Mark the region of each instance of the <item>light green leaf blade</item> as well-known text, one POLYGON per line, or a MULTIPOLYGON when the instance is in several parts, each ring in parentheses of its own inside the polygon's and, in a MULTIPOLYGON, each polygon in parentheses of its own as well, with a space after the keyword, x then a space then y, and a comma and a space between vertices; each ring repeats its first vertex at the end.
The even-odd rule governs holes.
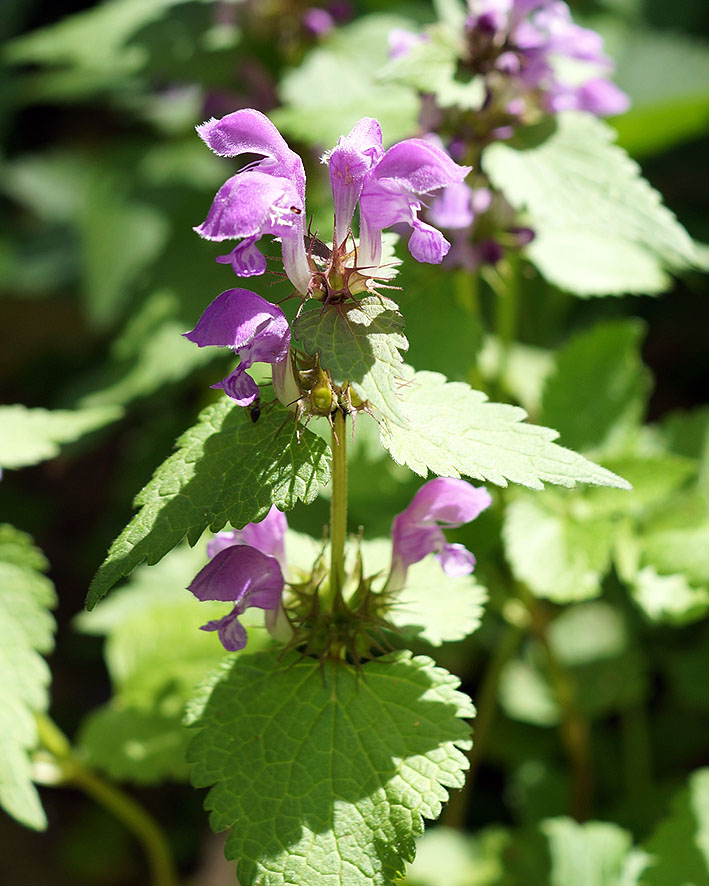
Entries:
POLYGON ((457 691, 458 681, 427 658, 404 652, 365 665, 360 674, 344 663, 327 663, 263 653, 239 658, 221 677, 196 713, 200 733, 192 740, 188 753, 194 765, 193 780, 196 786, 214 786, 206 799, 214 831, 234 827, 226 847, 227 858, 239 858, 239 880, 242 885, 302 883, 321 886, 335 882, 347 886, 384 886, 403 873, 403 862, 414 857, 414 837, 423 831, 423 818, 437 818, 449 787, 461 787, 467 762, 462 750, 470 748, 469 727, 458 718, 473 716, 471 701, 457 691))
POLYGON ((283 510, 291 509, 298 500, 311 502, 329 478, 328 444, 305 429, 299 432, 287 413, 276 405, 264 409, 258 422, 253 424, 248 413, 225 397, 202 412, 199 421, 178 440, 178 450, 158 468, 152 479, 135 499, 139 512, 112 545, 89 590, 87 607, 92 608, 111 586, 146 559, 149 564, 156 563, 185 537, 193 545, 208 527, 217 532, 229 521, 236 528, 263 519, 273 503, 283 510))
POLYGON ((60 453, 62 445, 70 443, 120 418, 123 412, 120 408, 109 406, 72 410, 49 410, 41 408, 29 408, 19 404, 0 407, 0 467, 13 469, 33 465, 56 456, 60 453))
POLYGON ((511 848, 512 834, 500 827, 489 827, 474 834, 464 833, 442 825, 427 831, 418 843, 416 859, 407 870, 406 886, 499 886, 504 875, 503 854, 511 848))
POLYGON ((575 336, 557 353, 555 369, 547 378, 542 397, 542 411, 540 420, 559 431, 562 442, 574 450, 589 450, 610 443, 640 421, 644 412, 649 386, 648 372, 643 367, 640 350, 644 329, 639 321, 629 320, 600 324, 575 336))
POLYGON ((536 235, 526 254, 550 283, 581 296, 632 293, 657 293, 669 287, 668 271, 692 267, 696 260, 692 241, 671 212, 661 204, 660 195, 640 176, 638 167, 621 149, 612 144, 614 133, 609 126, 587 114, 568 112, 557 116, 557 129, 543 142, 520 149, 501 143, 489 146, 483 153, 483 167, 490 178, 517 210, 525 210, 536 235))
POLYGON ((652 565, 647 565, 638 572, 631 585, 631 596, 649 619, 654 622, 676 625, 688 624, 704 617, 709 610, 709 590, 705 587, 693 587, 683 574, 664 575, 657 572, 652 565))
POLYGON ((404 322, 396 304, 389 299, 376 296, 368 296, 360 300, 359 305, 334 305, 303 312, 294 325, 294 333, 310 354, 319 353, 322 366, 331 373, 336 383, 350 382, 362 400, 369 400, 372 406, 396 416, 400 415, 398 388, 401 378, 402 357, 400 352, 408 349, 408 342, 403 334, 404 322))
POLYGON ((672 803, 670 815, 661 823, 643 847, 648 853, 653 863, 640 880, 642 886, 665 886, 671 882, 688 886, 701 886, 709 880, 709 768, 697 770, 690 778, 688 787, 677 794, 672 803))
POLYGON ((282 131, 308 144, 328 148, 335 144, 340 135, 347 134, 358 120, 365 116, 375 117, 381 123, 385 142, 392 143, 416 133, 420 102, 418 95, 408 87, 377 82, 376 74, 389 60, 388 33, 395 28, 412 28, 412 23, 407 19, 391 15, 370 15, 336 30, 326 44, 311 51, 300 66, 286 74, 280 85, 281 108, 271 115, 273 121, 282 131))
POLYGON ((594 598, 601 593, 601 584, 611 565, 611 554, 615 524, 609 519, 586 514, 580 509, 574 509, 574 498, 559 496, 548 492, 542 496, 523 496, 509 503, 505 512, 503 535, 506 556, 517 579, 526 583, 534 594, 561 604, 594 598))
POLYGON ((552 442, 559 435, 551 429, 523 423, 527 415, 520 407, 487 402, 486 395, 460 382, 449 382, 439 373, 417 372, 405 366, 399 393, 404 414, 409 417, 408 427, 404 427, 385 416, 380 429, 380 440, 395 461, 426 477, 429 471, 440 476, 457 477, 461 475, 506 486, 509 481, 537 489, 542 489, 544 482, 567 486, 583 483, 629 488, 623 479, 552 442))
POLYGON ((463 639, 473 633, 480 625, 488 595, 486 589, 477 583, 473 575, 452 577, 445 574, 434 557, 430 556, 409 568, 405 587, 397 597, 388 616, 389 620, 408 637, 413 636, 434 646, 463 639))
POLYGON ((184 781, 188 778, 189 768, 185 757, 188 735, 180 716, 169 716, 136 708, 118 708, 106 706, 92 712, 82 724, 77 744, 88 765, 104 772, 114 780, 134 782, 140 784, 154 784, 168 779, 184 781))
POLYGON ((580 824, 568 818, 553 818, 542 822, 540 827, 548 841, 552 865, 549 885, 554 886, 631 886, 632 882, 626 878, 626 871, 633 855, 631 834, 613 823, 593 821, 580 824))
POLYGON ((39 830, 46 828, 46 818, 38 795, 31 778, 31 764, 28 753, 37 746, 36 714, 47 710, 50 672, 40 653, 48 654, 52 649, 55 623, 48 610, 57 604, 53 584, 42 573, 48 566, 27 535, 5 524, 0 528, 0 735, 0 805, 12 816, 26 826, 39 830))

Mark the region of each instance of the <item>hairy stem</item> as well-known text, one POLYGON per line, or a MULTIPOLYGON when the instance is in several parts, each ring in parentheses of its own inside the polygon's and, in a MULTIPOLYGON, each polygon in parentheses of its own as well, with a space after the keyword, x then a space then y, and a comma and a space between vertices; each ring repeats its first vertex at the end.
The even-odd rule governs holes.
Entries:
POLYGON ((128 795, 115 786, 105 781, 82 762, 74 752, 69 741, 52 720, 43 715, 37 715, 38 736, 42 745, 56 760, 63 776, 63 782, 73 785, 83 791, 117 818, 133 833, 144 849, 150 869, 150 883, 154 886, 178 886, 179 882, 165 836, 158 824, 148 812, 128 795))
POLYGON ((346 443, 346 418, 338 408, 334 414, 331 443, 332 453, 332 490, 330 524, 331 554, 329 601, 330 609, 334 608, 335 601, 341 599, 345 578, 345 544, 347 533, 347 466, 346 443))

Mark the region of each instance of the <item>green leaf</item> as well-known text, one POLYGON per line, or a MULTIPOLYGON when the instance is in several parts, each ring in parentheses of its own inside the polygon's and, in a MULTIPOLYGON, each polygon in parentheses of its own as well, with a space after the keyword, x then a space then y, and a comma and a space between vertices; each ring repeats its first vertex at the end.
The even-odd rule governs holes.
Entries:
MULTIPOLYGON (((198 682, 221 661, 225 653, 216 636, 199 630, 200 626, 211 619, 221 617, 230 605, 198 601, 186 588, 194 576, 207 562, 206 544, 191 548, 183 544, 170 552, 155 566, 142 566, 135 570, 128 583, 90 612, 83 612, 75 620, 76 627, 84 633, 106 636, 105 659, 114 690, 114 702, 122 708, 135 708, 174 717, 181 715, 185 704, 198 682)), ((249 643, 254 639, 254 632, 249 631, 249 643)))
POLYGON ((390 15, 370 15, 336 30, 326 44, 311 51, 299 67, 286 74, 280 85, 282 107, 271 115, 273 122, 283 131, 308 144, 328 148, 335 144, 340 135, 348 133, 357 121, 364 116, 373 116, 381 123, 386 143, 391 143, 410 136, 417 131, 420 102, 418 95, 408 88, 400 85, 377 83, 376 74, 387 62, 389 56, 388 33, 395 28, 412 28, 410 20, 390 15))
POLYGON ((372 406, 396 416, 400 415, 398 389, 401 378, 402 357, 400 352, 408 349, 408 342, 403 334, 404 322, 396 304, 389 299, 376 296, 367 296, 356 305, 337 305, 303 312, 294 325, 294 335, 303 342, 305 348, 310 354, 319 353, 322 366, 331 373, 335 382, 339 384, 349 380, 362 400, 369 400, 372 406))
POLYGON ((188 734, 179 717, 171 717, 135 708, 116 708, 108 706, 94 710, 83 723, 78 739, 78 747, 88 765, 101 770, 113 779, 119 781, 126 780, 142 784, 153 784, 168 779, 186 781, 189 771, 185 756, 188 734))
POLYGON ((670 815, 662 822, 644 845, 651 859, 651 865, 641 879, 642 886, 665 886, 671 882, 687 886, 702 886, 709 878, 709 768, 697 770, 690 778, 688 787, 679 792, 673 800, 670 815))
POLYGON ((452 577, 445 574, 436 559, 430 556, 410 567, 407 573, 406 586, 397 598, 388 619, 408 636, 413 636, 434 646, 463 639, 479 628, 488 596, 486 589, 477 583, 473 575, 452 577))
POLYGON ((34 464, 56 457, 60 452, 62 445, 70 443, 122 417, 122 409, 115 407, 100 407, 75 410, 48 410, 41 408, 30 408, 17 404, 9 406, 0 406, 0 465, 4 468, 18 468, 34 464))
POLYGON ((178 317, 178 300, 173 292, 162 290, 148 296, 111 347, 109 364, 90 385, 95 389, 81 397, 80 406, 101 406, 105 404, 126 404, 137 398, 147 396, 165 385, 180 381, 188 376, 197 368, 219 358, 212 349, 196 347, 181 335, 186 326, 178 317))
POLYGON ((644 537, 644 545, 646 552, 646 560, 663 573, 682 572, 690 582, 697 584, 705 583, 709 585, 709 521, 697 525, 690 524, 680 528, 655 531, 650 528, 644 537))
POLYGON ((406 872, 406 886, 500 886, 504 871, 502 862, 503 854, 511 849, 512 838, 509 832, 499 827, 490 827, 474 834, 463 833, 443 825, 427 831, 418 843, 416 859, 406 872))
POLYGON ((404 55, 390 61, 379 74, 379 81, 386 83, 400 83, 421 92, 434 95, 438 106, 442 108, 456 107, 460 109, 477 111, 482 108, 487 94, 483 77, 475 77, 466 82, 458 80, 457 75, 459 60, 462 54, 462 31, 455 33, 449 29, 432 27, 427 32, 428 40, 412 46, 404 55))
POLYGON ((263 408, 260 420, 253 424, 248 413, 225 397, 201 413, 199 421, 178 440, 178 450, 158 468, 152 479, 135 499, 140 511, 112 545, 89 590, 87 607, 92 608, 111 586, 146 559, 149 564, 156 563, 185 537, 193 546, 207 527, 218 532, 228 521, 236 528, 263 519, 273 503, 283 510, 291 509, 299 499, 309 503, 317 496, 318 488, 329 480, 329 459, 327 443, 307 430, 298 431, 296 425, 278 404, 263 408))
POLYGON ((649 619, 654 622, 682 625, 702 619, 709 610, 709 590, 703 587, 699 588, 691 586, 686 577, 682 574, 666 575, 659 574, 652 566, 646 566, 637 573, 631 586, 631 596, 649 619))
POLYGON ((414 858, 414 837, 423 831, 423 818, 437 818, 450 787, 461 787, 467 762, 462 751, 470 747, 468 726, 458 718, 474 715, 470 701, 456 689, 459 681, 427 659, 405 652, 369 663, 359 672, 348 665, 264 653, 242 657, 224 671, 201 708, 197 707, 199 733, 188 749, 195 786, 213 786, 206 801, 214 831, 234 827, 226 845, 227 858, 239 858, 239 882, 245 886, 267 882, 272 886, 299 883, 318 886, 336 882, 345 886, 384 886, 403 873, 403 862, 414 858))
POLYGON ((547 378, 543 393, 541 420, 558 430, 564 444, 576 450, 587 450, 601 447, 639 423, 644 412, 649 386, 648 374, 641 363, 640 348, 644 332, 643 324, 633 319, 600 324, 577 335, 557 353, 555 371, 547 378))
MULTIPOLYGON (((442 570, 439 562, 431 555, 408 567, 405 586, 397 595, 386 618, 410 639, 415 638, 435 646, 460 640, 470 635, 480 627, 484 606, 488 599, 487 590, 477 582, 473 575, 447 576, 442 570)), ((392 552, 392 538, 363 540, 358 546, 361 551, 365 576, 371 576, 380 573, 381 580, 373 586, 378 591, 388 575, 392 552)))
POLYGON ((26 826, 39 830, 46 828, 46 819, 38 794, 32 783, 29 753, 36 747, 38 741, 35 714, 46 711, 48 704, 49 669, 40 653, 47 654, 53 649, 55 622, 48 610, 57 604, 53 585, 41 572, 46 570, 47 564, 28 536, 6 524, 0 527, 0 735, 0 805, 12 816, 26 826))
POLYGON ((429 471, 440 476, 457 477, 462 475, 506 486, 509 481, 537 489, 542 489, 544 481, 565 486, 586 483, 628 488, 626 481, 575 453, 552 442, 558 435, 551 429, 523 423, 526 413, 520 407, 486 402, 486 395, 461 382, 449 382, 439 373, 417 372, 405 365, 399 394, 404 415, 410 419, 406 428, 385 417, 381 424, 380 440, 395 461, 425 478, 429 471))
POLYGON ((691 239, 668 209, 661 204, 659 194, 641 177, 637 166, 621 149, 613 145, 614 131, 606 124, 587 114, 567 112, 557 117, 557 130, 544 142, 521 149, 501 142, 487 147, 483 154, 483 168, 493 183, 518 210, 526 210, 528 222, 537 234, 525 253, 550 283, 580 296, 631 293, 655 293, 665 291, 671 283, 666 271, 691 268, 696 260, 691 239))
POLYGON ((632 886, 638 882, 635 876, 629 880, 629 874, 637 873, 638 868, 636 854, 632 849, 632 834, 612 823, 592 821, 580 824, 568 818, 553 818, 542 822, 540 827, 548 841, 551 864, 550 886, 632 886))
POLYGON ((618 65, 614 80, 631 95, 632 103, 630 110, 612 122, 618 133, 619 143, 634 156, 639 157, 665 150, 673 145, 704 133, 709 119, 709 57, 707 44, 684 34, 652 31, 636 28, 624 35, 621 50, 616 54, 618 65))
POLYGON ((503 534, 506 555, 516 579, 526 583, 536 596, 550 599, 557 603, 567 603, 595 597, 601 593, 601 584, 610 567, 614 528, 614 522, 607 518, 596 517, 573 504, 579 504, 578 498, 547 493, 541 496, 524 496, 513 501, 506 507, 503 534))

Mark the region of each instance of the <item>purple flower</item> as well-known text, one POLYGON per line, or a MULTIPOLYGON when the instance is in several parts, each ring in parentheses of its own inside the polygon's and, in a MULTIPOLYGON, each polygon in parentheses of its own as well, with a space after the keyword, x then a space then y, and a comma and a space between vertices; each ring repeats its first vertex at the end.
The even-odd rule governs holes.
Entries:
POLYGON ((282 243, 284 268, 289 278, 300 292, 306 293, 310 278, 310 271, 304 245, 305 221, 305 174, 301 158, 290 149, 276 128, 265 115, 253 109, 243 109, 227 115, 219 120, 213 118, 197 128, 198 133, 212 151, 220 156, 231 157, 247 153, 262 154, 263 159, 250 164, 226 182, 218 191, 205 221, 195 229, 200 236, 215 241, 238 239, 243 240, 230 254, 218 260, 230 263, 238 276, 248 276, 264 273, 267 261, 255 245, 264 234, 280 237, 282 243))
MULTIPOLYGON (((588 63, 597 68, 612 69, 612 63, 603 50, 603 40, 597 32, 574 24, 568 5, 560 0, 468 0, 470 15, 465 23, 470 50, 470 63, 475 70, 479 63, 479 73, 488 74, 491 68, 507 77, 521 94, 541 92, 544 108, 553 113, 565 110, 584 110, 602 116, 620 113, 628 108, 629 101, 626 95, 607 79, 597 77, 595 73, 579 84, 569 85, 558 79, 555 70, 555 60, 564 57, 588 63)), ((496 137, 509 137, 508 127, 501 127, 496 137)))
POLYGON ((405 29, 395 28, 388 33, 389 53, 390 59, 394 60, 406 56, 415 46, 429 42, 430 37, 427 33, 417 34, 405 29))
POLYGON ((348 135, 339 137, 337 146, 323 156, 323 161, 328 163, 332 190, 335 207, 335 245, 338 246, 346 239, 357 203, 360 197, 365 179, 373 167, 383 157, 382 134, 379 122, 372 118, 361 118, 348 135))
POLYGON ((332 14, 326 10, 318 7, 310 7, 304 11, 302 18, 303 25, 307 31, 318 37, 324 36, 333 30, 335 23, 332 14))
POLYGON ((409 240, 409 251, 416 260, 429 263, 440 263, 451 245, 437 229, 419 220, 418 213, 423 206, 419 199, 439 189, 462 182, 472 168, 457 165, 444 150, 422 139, 408 139, 388 149, 365 177, 360 198, 360 236, 358 264, 362 268, 378 267, 381 257, 382 242, 381 235, 385 228, 402 223, 412 227, 412 234, 409 240))
POLYGON ((230 613, 220 619, 210 621, 200 629, 207 631, 218 631, 221 642, 228 651, 236 651, 245 647, 247 640, 246 629, 239 623, 239 617, 247 609, 253 607, 269 610, 276 610, 280 607, 284 581, 280 565, 276 559, 250 546, 240 544, 230 546, 218 552, 213 558, 197 575, 187 588, 201 601, 214 601, 233 602, 234 606, 230 613))
POLYGON ((476 488, 464 480, 449 478, 435 478, 422 486, 404 511, 395 517, 392 528, 393 549, 391 575, 387 586, 392 589, 403 587, 408 567, 431 553, 435 553, 445 573, 451 576, 467 574, 473 571, 476 559, 463 545, 447 543, 442 527, 456 528, 474 519, 491 504, 491 498, 484 487, 476 488))
POLYGON ((231 289, 222 293, 209 305, 200 318, 195 328, 183 335, 200 347, 211 346, 229 347, 236 351, 240 358, 240 364, 226 378, 212 386, 223 390, 242 407, 250 404, 260 395, 256 382, 245 372, 254 362, 283 363, 288 359, 291 335, 287 320, 281 310, 252 291, 244 289, 231 289))
POLYGON ((277 560, 284 573, 286 569, 285 548, 285 536, 287 529, 287 520, 284 514, 273 505, 265 518, 261 522, 247 524, 243 529, 218 532, 208 544, 207 549, 208 556, 212 558, 226 548, 237 545, 244 545, 252 547, 277 560))

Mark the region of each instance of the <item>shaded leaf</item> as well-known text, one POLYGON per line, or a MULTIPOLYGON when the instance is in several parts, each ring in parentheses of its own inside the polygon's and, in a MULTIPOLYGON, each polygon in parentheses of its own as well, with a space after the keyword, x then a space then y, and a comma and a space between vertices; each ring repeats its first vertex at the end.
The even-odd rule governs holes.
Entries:
POLYGON ((459 681, 426 659, 405 652, 366 664, 360 674, 344 663, 324 663, 263 653, 239 658, 195 709, 199 731, 189 748, 195 786, 213 786, 206 801, 214 831, 234 826, 226 845, 227 858, 239 858, 239 881, 244 886, 267 881, 274 885, 298 882, 321 886, 334 881, 350 885, 384 886, 403 873, 403 862, 414 857, 414 837, 423 831, 423 818, 437 818, 449 788, 462 786, 469 729, 459 718, 474 714, 468 699, 456 690, 459 681))

